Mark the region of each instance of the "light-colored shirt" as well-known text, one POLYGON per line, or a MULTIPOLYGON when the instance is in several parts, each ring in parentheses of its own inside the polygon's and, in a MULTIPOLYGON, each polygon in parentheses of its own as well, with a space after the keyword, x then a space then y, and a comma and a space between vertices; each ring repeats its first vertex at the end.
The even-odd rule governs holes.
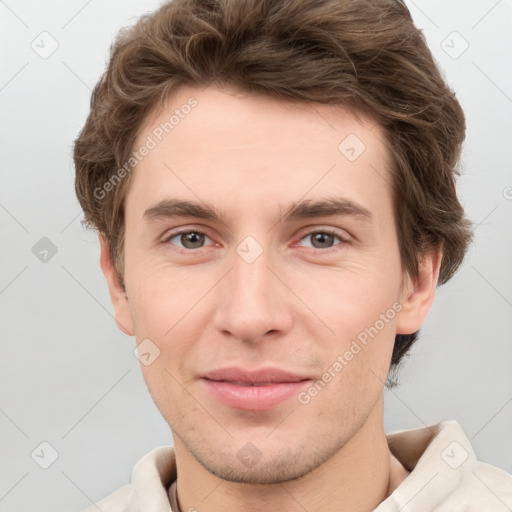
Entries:
MULTIPOLYGON (((379 505, 375 508, 375 512, 510 512, 512 508, 512 475, 494 466, 478 461, 470 443, 457 421, 444 421, 429 427, 395 432, 387 435, 388 446, 393 454, 410 473, 393 492, 379 505)), ((177 474, 174 448, 164 445, 155 449, 141 458, 132 471, 132 483, 122 487, 89 508, 84 512, 97 512, 98 508, 103 512, 187 512, 178 510, 176 503, 176 480, 177 474)))

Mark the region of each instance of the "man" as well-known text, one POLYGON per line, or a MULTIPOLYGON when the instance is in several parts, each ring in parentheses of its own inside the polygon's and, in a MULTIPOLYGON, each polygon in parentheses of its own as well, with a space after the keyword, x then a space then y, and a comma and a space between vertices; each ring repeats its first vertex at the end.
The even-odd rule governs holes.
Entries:
POLYGON ((460 426, 454 421, 385 436, 383 421, 383 392, 387 377, 413 343, 432 303, 437 285, 447 282, 462 262, 472 231, 455 193, 455 169, 464 135, 464 116, 454 94, 443 81, 422 36, 402 3, 390 1, 294 0, 175 0, 121 33, 112 48, 108 69, 93 92, 90 115, 75 144, 76 190, 88 223, 100 232, 101 260, 119 328, 137 341, 143 374, 153 399, 172 430, 174 447, 160 447, 145 456, 133 470, 132 482, 90 508, 105 511, 349 511, 508 510, 512 505, 512 476, 477 459, 460 426))

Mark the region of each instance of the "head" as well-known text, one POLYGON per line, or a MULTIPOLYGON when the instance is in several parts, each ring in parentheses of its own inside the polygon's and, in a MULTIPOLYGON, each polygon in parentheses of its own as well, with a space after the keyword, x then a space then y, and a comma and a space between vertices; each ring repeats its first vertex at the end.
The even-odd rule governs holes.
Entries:
POLYGON ((456 196, 455 178, 465 127, 462 109, 437 68, 421 34, 414 26, 405 5, 397 1, 300 1, 174 0, 120 33, 112 47, 108 68, 93 91, 89 116, 75 143, 76 189, 88 225, 100 231, 102 267, 107 278, 118 326, 160 356, 142 368, 152 396, 177 438, 210 472, 228 479, 258 483, 283 481, 307 473, 346 444, 378 409, 385 379, 412 345, 432 303, 436 286, 449 280, 460 265, 471 238, 470 225, 456 196), (228 365, 251 369, 275 366, 309 379, 294 399, 264 411, 249 411, 219 403, 205 384, 204 375, 228 365), (236 454, 249 440, 260 450, 262 465, 244 466, 236 454), (269 437, 270 427, 289 415, 288 419, 269 437))

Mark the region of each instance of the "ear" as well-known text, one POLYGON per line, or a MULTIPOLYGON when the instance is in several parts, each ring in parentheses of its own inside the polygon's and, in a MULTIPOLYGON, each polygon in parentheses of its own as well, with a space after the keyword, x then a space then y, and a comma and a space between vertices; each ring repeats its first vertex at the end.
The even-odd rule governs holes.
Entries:
POLYGON ((433 302, 438 281, 442 257, 442 250, 438 249, 430 252, 424 255, 419 263, 419 273, 417 279, 413 279, 407 274, 402 290, 401 300, 402 310, 397 314, 396 334, 411 334, 419 330, 425 320, 433 302))
POLYGON ((129 336, 135 336, 133 322, 127 296, 124 288, 120 282, 110 255, 110 252, 106 238, 102 233, 99 233, 100 246, 101 250, 100 265, 108 284, 111 300, 114 310, 116 324, 121 331, 129 336))

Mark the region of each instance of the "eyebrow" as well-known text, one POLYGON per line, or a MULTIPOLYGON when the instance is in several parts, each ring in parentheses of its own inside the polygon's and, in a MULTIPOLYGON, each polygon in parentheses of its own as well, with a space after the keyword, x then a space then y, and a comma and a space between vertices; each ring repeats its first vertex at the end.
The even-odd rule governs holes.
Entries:
MULTIPOLYGON (((356 217, 370 223, 373 219, 373 215, 368 209, 346 198, 333 197, 319 200, 304 200, 290 204, 281 215, 280 221, 288 222, 301 219, 339 215, 356 217)), ((216 222, 224 224, 232 217, 226 213, 211 205, 180 199, 165 199, 144 211, 143 219, 149 222, 178 217, 192 217, 216 222)))

